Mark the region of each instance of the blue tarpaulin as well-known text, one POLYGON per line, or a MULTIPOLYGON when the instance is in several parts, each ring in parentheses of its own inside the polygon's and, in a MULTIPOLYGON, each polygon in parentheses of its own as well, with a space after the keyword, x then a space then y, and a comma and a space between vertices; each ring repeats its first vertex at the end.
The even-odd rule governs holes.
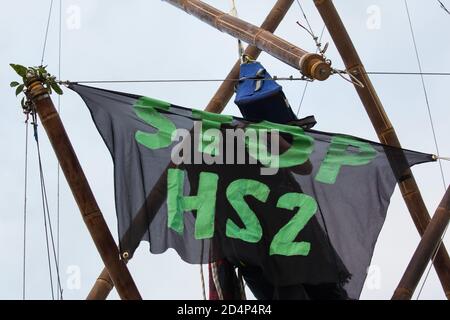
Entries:
POLYGON ((277 82, 273 80, 271 76, 259 62, 243 63, 240 70, 240 81, 237 87, 235 102, 238 106, 244 118, 255 121, 266 120, 278 123, 287 123, 297 119, 290 106, 282 90, 282 88, 277 82))

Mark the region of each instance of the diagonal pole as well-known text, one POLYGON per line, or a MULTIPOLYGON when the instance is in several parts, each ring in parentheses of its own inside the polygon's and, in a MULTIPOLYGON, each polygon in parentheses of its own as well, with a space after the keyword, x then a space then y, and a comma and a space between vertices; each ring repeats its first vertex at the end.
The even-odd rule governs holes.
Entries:
MULTIPOLYGON (((378 96, 368 76, 360 58, 344 25, 332 1, 330 0, 313 0, 343 60, 347 70, 365 86, 363 87, 355 85, 356 90, 361 100, 381 142, 385 144, 397 147, 401 147, 399 140, 378 96)), ((402 195, 418 231, 422 237, 430 221, 430 216, 428 212, 411 170, 408 170, 399 184, 402 195)), ((447 297, 450 297, 450 260, 448 254, 444 245, 441 245, 438 251, 434 262, 434 266, 438 275, 443 288, 447 297)))
MULTIPOLYGON (((221 85, 207 106, 205 110, 210 112, 221 113, 226 105, 234 94, 234 89, 236 82, 227 80, 234 79, 238 79, 240 67, 240 60, 238 60, 233 67, 227 76, 225 81, 221 85)), ((260 27, 269 32, 273 33, 281 22, 292 4, 294 0, 278 0, 260 27)), ((107 269, 105 267, 96 281, 87 298, 89 300, 102 300, 107 298, 114 285, 109 276, 107 269)), ((148 208, 155 208, 157 212, 165 200, 165 193, 167 177, 165 172, 160 178, 148 198, 148 208)), ((149 223, 146 212, 145 214, 138 215, 133 224, 144 226, 142 232, 136 240, 135 244, 135 248, 128 248, 133 252, 139 243, 149 223)), ((256 59, 262 51, 255 46, 249 45, 243 54, 256 59)))
MULTIPOLYGON (((418 246, 408 266, 393 295, 392 300, 410 300, 429 262, 432 258, 434 253, 441 242, 442 237, 450 220, 450 186, 446 192, 442 200, 433 217, 428 225, 418 246)), ((447 270, 448 274, 450 270, 447 270)), ((448 300, 450 297, 447 296, 448 300)))
POLYGON ((32 78, 27 81, 27 95, 31 100, 51 143, 67 181, 79 208, 84 221, 90 233, 98 251, 121 298, 126 299, 140 300, 141 297, 129 271, 120 256, 113 237, 100 210, 84 173, 61 120, 49 95, 48 91, 38 79, 32 78))

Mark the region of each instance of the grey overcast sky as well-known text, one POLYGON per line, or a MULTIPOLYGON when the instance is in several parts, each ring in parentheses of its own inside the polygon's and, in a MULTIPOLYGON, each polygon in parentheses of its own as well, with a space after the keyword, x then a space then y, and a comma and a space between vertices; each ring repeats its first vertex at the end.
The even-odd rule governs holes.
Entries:
MULTIPOLYGON (((111 80, 165 78, 224 78, 237 57, 237 46, 235 40, 162 1, 62 0, 62 80, 111 80)), ((7 64, 39 65, 50 0, 1 1, 0 20, 0 93, 3 114, 0 118, 0 299, 22 299, 22 278, 25 126, 20 107, 8 82, 18 79, 7 64)), ((368 71, 402 71, 413 72, 418 70, 403 0, 334 0, 368 71)), ((61 101, 62 118, 86 174, 112 232, 117 238, 113 191, 113 171, 111 158, 95 127, 84 104, 75 93, 66 89, 61 101)), ((362 294, 362 299, 389 299, 420 239, 397 187, 392 199, 387 219, 378 241, 367 281, 362 294)), ((84 299, 102 268, 102 264, 84 225, 68 187, 62 177, 60 197, 60 271, 65 299, 84 299)), ((416 76, 372 76, 373 82, 405 148, 431 153, 436 153, 420 78, 416 76)), ((302 117, 313 113, 318 121, 317 130, 346 133, 377 141, 376 135, 352 86, 337 76, 326 81, 310 83, 300 113, 302 117)), ((199 266, 186 265, 171 251, 155 256, 148 253, 148 243, 142 243, 129 267, 145 299, 202 299, 199 266)), ((26 299, 51 299, 37 165, 36 148, 30 136, 29 157, 28 214, 26 269, 26 299)), ((428 72, 450 72, 450 44, 447 32, 450 28, 450 16, 441 9, 437 1, 408 0, 423 69, 428 72)), ((218 86, 218 83, 193 83, 153 84, 106 84, 101 87, 155 97, 188 107, 203 109, 218 86)), ((450 156, 449 97, 450 77, 425 77, 426 85, 440 149, 443 156, 450 156)), ((438 164, 430 163, 412 168, 429 211, 434 212, 444 192, 438 164)), ((44 132, 39 128, 43 160, 53 223, 56 229, 56 209, 57 163, 44 132)), ((294 4, 276 34, 309 51, 315 50, 313 40, 294 23, 302 18, 298 5, 294 4)), ((276 0, 235 0, 240 18, 259 25, 276 0)), ((44 62, 52 73, 58 73, 58 26, 59 0, 55 0, 44 62)), ((266 54, 262 54, 260 60, 273 75, 281 76, 298 75, 297 71, 266 54)), ((433 269, 419 299, 445 299, 444 293, 433 269)), ((293 107, 297 111, 304 82, 282 82, 285 92, 293 107)), ((311 0, 301 0, 314 31, 319 34, 323 24, 311 0)), ((336 68, 344 68, 332 42, 327 53, 336 68)), ((209 0, 210 4, 228 12, 231 6, 229 0, 209 0)), ((231 101, 224 113, 238 115, 238 108, 231 101)), ((446 179, 450 182, 450 166, 447 161, 443 166, 446 179)), ((325 32, 323 41, 330 41, 329 34, 325 32)), ((444 241, 450 247, 450 235, 444 241)), ((118 299, 114 291, 109 298, 118 299)))

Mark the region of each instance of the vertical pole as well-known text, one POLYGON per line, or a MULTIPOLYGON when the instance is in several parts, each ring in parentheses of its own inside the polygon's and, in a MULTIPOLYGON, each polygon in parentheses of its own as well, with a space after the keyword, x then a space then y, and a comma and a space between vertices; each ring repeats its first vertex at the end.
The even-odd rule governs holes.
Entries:
MULTIPOLYGON (((358 94, 374 127, 379 138, 382 143, 397 147, 401 147, 398 137, 368 76, 359 56, 332 1, 330 0, 313 0, 338 50, 348 71, 364 84, 364 88, 355 85, 358 94)), ((418 231, 420 235, 423 235, 430 220, 430 217, 411 170, 405 173, 405 179, 399 184, 402 195, 418 231)), ((441 245, 434 262, 434 266, 436 270, 443 288, 447 297, 450 297, 450 274, 448 271, 450 267, 450 260, 444 245, 441 245)))
MULTIPOLYGON (((438 245, 440 244, 442 236, 450 220, 450 186, 446 192, 441 202, 429 224, 405 272, 396 289, 392 298, 394 300, 410 300, 422 276, 438 245)), ((446 273, 450 273, 449 268, 446 273)), ((450 299, 450 298, 447 294, 447 298, 450 299)))
MULTIPOLYGON (((221 113, 226 105, 234 94, 234 88, 235 82, 227 80, 232 79, 236 79, 239 77, 240 63, 239 59, 235 64, 225 80, 214 95, 205 110, 210 112, 221 113)), ((294 0, 278 0, 262 24, 260 28, 273 33, 281 22, 292 4, 294 0)), ((104 269, 96 281, 87 298, 89 300, 102 300, 106 299, 113 287, 113 284, 106 269, 104 269)), ((153 198, 147 200, 152 202, 149 206, 159 209, 165 199, 165 194, 161 187, 166 188, 165 184, 167 180, 166 175, 163 174, 155 187, 155 194, 151 193, 149 197, 153 198)), ((249 45, 245 51, 244 54, 256 59, 262 51, 256 47, 249 45)), ((139 223, 145 223, 146 219, 143 217, 139 223)))
POLYGON ((84 221, 90 233, 100 255, 116 288, 121 299, 142 299, 125 263, 120 258, 118 248, 99 208, 67 134, 62 122, 46 89, 38 79, 30 79, 27 84, 28 89, 27 93, 32 102, 51 143, 56 155, 82 215, 84 221))

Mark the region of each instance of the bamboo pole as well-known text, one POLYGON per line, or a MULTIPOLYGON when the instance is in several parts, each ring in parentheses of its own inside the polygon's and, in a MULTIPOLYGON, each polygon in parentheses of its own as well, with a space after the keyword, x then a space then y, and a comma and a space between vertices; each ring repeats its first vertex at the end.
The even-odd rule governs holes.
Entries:
MULTIPOLYGON (((357 85, 355 87, 360 98, 381 142, 385 144, 397 147, 401 147, 399 140, 378 96, 368 76, 360 58, 348 34, 332 1, 330 0, 313 0, 343 60, 347 70, 365 85, 363 88, 357 85)), ((423 235, 430 220, 430 217, 411 170, 405 174, 405 178, 400 184, 400 189, 413 220, 420 235, 423 235)), ((443 244, 437 254, 434 264, 436 270, 447 297, 450 297, 450 259, 443 244)))
POLYGON ((326 62, 321 55, 310 53, 274 35, 268 31, 253 25, 238 18, 234 17, 198 0, 163 0, 183 10, 215 28, 262 50, 285 63, 301 71, 303 75, 315 80, 325 80, 331 75, 332 71, 330 64, 326 62))
MULTIPOLYGON (((205 110, 210 112, 221 113, 233 95, 235 82, 227 80, 239 78, 240 59, 235 64, 230 72, 209 103, 205 110)), ((261 28, 270 32, 274 32, 279 25, 291 6, 294 0, 278 0, 262 24, 261 28)), ((106 269, 104 268, 87 297, 88 300, 105 300, 114 286, 111 280, 106 269)), ((166 195, 167 181, 166 171, 160 178, 152 191, 148 197, 144 208, 154 208, 157 212, 165 200, 166 195)), ((138 232, 140 237, 142 237, 150 222, 146 220, 148 219, 148 212, 142 211, 137 216, 132 224, 144 226, 142 233, 138 232)), ((256 59, 262 51, 256 47, 249 45, 245 51, 245 54, 256 59)), ((141 238, 138 239, 136 237, 135 247, 139 244, 141 238)), ((134 252, 135 248, 128 248, 130 253, 134 252)), ((125 237, 131 236, 126 233, 125 237)))
POLYGON ((114 285, 109 275, 108 271, 105 267, 101 273, 96 280, 87 297, 86 300, 106 300, 107 297, 114 287, 114 285))
POLYGON ((128 269, 120 257, 118 249, 95 199, 86 177, 83 171, 60 118, 47 91, 39 80, 33 78, 28 81, 27 85, 28 89, 27 94, 30 98, 52 145, 60 165, 70 187, 81 213, 84 221, 90 233, 100 255, 119 294, 122 299, 142 299, 128 269))
MULTIPOLYGON (((393 295, 392 300, 410 300, 428 264, 441 241, 442 236, 445 231, 450 219, 450 186, 446 192, 442 200, 433 217, 428 225, 422 238, 408 266, 393 295)), ((447 299, 450 299, 450 298, 447 294, 447 299)), ((449 269, 446 273, 450 273, 449 269)))

